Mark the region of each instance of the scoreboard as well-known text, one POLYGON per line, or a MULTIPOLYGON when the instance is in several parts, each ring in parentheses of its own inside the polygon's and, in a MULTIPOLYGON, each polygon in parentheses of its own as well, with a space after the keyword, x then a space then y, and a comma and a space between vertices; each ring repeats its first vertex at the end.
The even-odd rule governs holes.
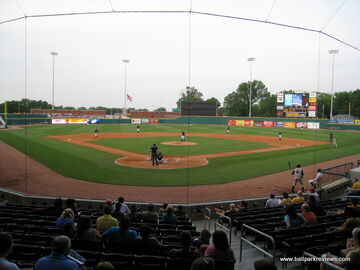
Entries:
POLYGON ((292 117, 299 118, 312 117, 316 117, 317 107, 317 93, 293 93, 289 94, 279 93, 277 95, 277 117, 292 117))

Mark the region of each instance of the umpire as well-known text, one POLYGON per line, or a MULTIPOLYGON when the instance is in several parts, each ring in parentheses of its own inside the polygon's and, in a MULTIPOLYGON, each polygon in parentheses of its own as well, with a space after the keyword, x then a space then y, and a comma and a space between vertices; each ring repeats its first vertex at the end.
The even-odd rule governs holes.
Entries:
POLYGON ((153 145, 150 149, 152 164, 154 167, 156 163, 156 166, 160 165, 159 164, 157 156, 158 146, 157 148, 156 144, 153 144, 153 145))

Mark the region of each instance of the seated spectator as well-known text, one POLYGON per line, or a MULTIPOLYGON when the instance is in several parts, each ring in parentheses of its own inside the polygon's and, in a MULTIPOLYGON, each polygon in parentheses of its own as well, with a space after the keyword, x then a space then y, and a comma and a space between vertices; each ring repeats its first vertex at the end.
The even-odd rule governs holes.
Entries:
POLYGON ((193 261, 191 268, 191 270, 215 270, 215 260, 210 257, 200 257, 193 261))
POLYGON ((12 235, 6 232, 0 232, 0 269, 3 270, 19 270, 19 269, 16 264, 10 262, 6 259, 12 251, 13 245, 13 240, 12 235))
POLYGON ((56 227, 59 228, 64 229, 65 224, 70 223, 75 223, 74 218, 74 213, 72 209, 68 208, 64 210, 61 215, 56 221, 56 227))
POLYGON ((95 269, 96 270, 115 270, 115 267, 109 262, 99 262, 95 269))
POLYGON ((296 205, 297 204, 301 204, 305 202, 305 198, 303 197, 303 193, 300 191, 298 191, 297 194, 297 196, 292 199, 292 204, 296 205))
POLYGON ((81 269, 79 265, 74 261, 67 257, 70 251, 71 242, 69 238, 65 236, 58 236, 54 238, 52 245, 52 252, 50 255, 40 258, 35 265, 34 270, 77 270, 81 269))
POLYGON ((120 212, 122 212, 125 216, 129 214, 130 214, 130 210, 128 206, 126 206, 128 205, 124 203, 124 199, 123 197, 119 197, 118 199, 118 203, 122 204, 121 205, 120 212))
POLYGON ((135 239, 134 243, 136 252, 139 254, 155 254, 159 252, 162 248, 162 246, 156 237, 152 237, 150 236, 151 228, 149 225, 142 225, 140 229, 140 235, 139 237, 135 239))
POLYGON ((148 206, 148 210, 146 211, 141 212, 141 215, 143 222, 156 222, 158 221, 159 217, 158 213, 154 211, 154 206, 151 202, 148 206))
POLYGON ((301 208, 302 211, 301 214, 306 220, 307 224, 312 225, 317 225, 318 223, 316 215, 312 212, 310 211, 309 206, 308 204, 304 203, 301 208))
POLYGON ((353 209, 356 216, 360 217, 360 205, 358 204, 358 200, 355 198, 351 198, 351 202, 350 204, 346 206, 345 211, 346 213, 346 209, 351 208, 353 209))
POLYGON ((169 253, 169 257, 172 258, 178 258, 191 259, 195 260, 196 258, 200 257, 200 254, 197 252, 191 250, 191 243, 192 237, 190 232, 188 231, 182 231, 180 234, 180 239, 182 247, 181 249, 172 249, 169 253))
POLYGON ((344 230, 353 229, 357 227, 360 227, 360 219, 357 215, 356 211, 352 208, 350 208, 346 207, 345 213, 347 217, 347 218, 343 224, 339 227, 331 227, 331 229, 340 230, 344 230))
POLYGON ((204 256, 207 257, 212 257, 215 261, 219 260, 220 261, 227 261, 235 263, 235 258, 234 253, 232 249, 229 245, 227 236, 225 232, 223 231, 218 230, 213 233, 213 245, 209 245, 205 252, 204 256))
POLYGON ((92 228, 92 221, 90 217, 88 216, 81 215, 79 218, 77 225, 77 237, 79 240, 90 241, 100 241, 101 239, 101 235, 96 229, 92 228))
POLYGON ((229 206, 229 210, 224 210, 223 207, 218 208, 214 208, 214 212, 218 213, 217 214, 230 216, 231 215, 237 212, 238 210, 238 209, 235 204, 236 203, 231 203, 229 206))
POLYGON ((242 200, 243 201, 240 201, 239 205, 236 206, 236 210, 239 211, 243 211, 247 210, 247 208, 248 206, 246 201, 242 200))
POLYGON ((112 206, 108 205, 104 207, 103 212, 103 216, 102 216, 98 218, 96 223, 97 227, 97 230, 101 233, 112 227, 116 226, 120 225, 119 224, 118 220, 112 217, 111 214, 112 210, 112 206))
POLYGON ((63 229, 64 230, 63 234, 71 239, 74 239, 75 237, 75 223, 65 223, 63 229))
POLYGON ((320 201, 320 198, 318 193, 316 192, 314 187, 310 188, 309 192, 309 196, 313 195, 315 197, 316 201, 320 201))
POLYGON ((111 227, 104 232, 102 236, 108 243, 130 243, 137 238, 137 232, 131 229, 129 229, 130 224, 130 220, 129 217, 125 216, 120 219, 120 227, 116 226, 111 227))
POLYGON ((310 211, 314 213, 317 217, 320 216, 324 216, 325 214, 323 208, 319 202, 318 203, 314 195, 310 195, 308 198, 308 202, 310 211))
POLYGON ((291 199, 290 199, 288 194, 287 192, 283 192, 283 198, 280 202, 280 205, 285 207, 287 206, 291 206, 293 204, 291 199))
POLYGON ((166 209, 165 213, 163 213, 162 217, 161 215, 161 220, 166 221, 174 222, 175 223, 177 222, 177 218, 175 214, 174 216, 174 208, 172 206, 168 206, 166 209))
POLYGON ((121 205, 120 203, 116 203, 115 205, 115 209, 111 214, 111 216, 115 218, 119 221, 120 221, 121 217, 125 216, 124 215, 120 210, 121 209, 121 205))
POLYGON ((296 211, 294 207, 292 205, 285 208, 285 215, 284 220, 286 224, 287 228, 296 228, 300 227, 305 224, 306 224, 306 221, 304 217, 298 213, 296 211))
POLYGON ((136 204, 131 204, 129 210, 130 208, 130 212, 127 216, 131 219, 130 220, 134 222, 139 221, 141 217, 139 211, 138 213, 138 208, 136 204))
POLYGON ((63 204, 62 199, 60 198, 58 198, 54 200, 53 205, 51 205, 45 208, 40 208, 35 211, 36 213, 37 214, 50 216, 54 216, 59 217, 63 211, 64 210, 62 206, 63 204))
MULTIPOLYGON (((360 263, 360 227, 356 227, 358 228, 353 229, 352 233, 353 237, 353 245, 349 247, 346 251, 346 253, 345 257, 350 259, 350 261, 340 260, 335 260, 331 262, 337 266, 346 267, 346 269, 359 269, 360 263)), ((330 253, 326 253, 323 257, 328 258, 338 258, 338 257, 330 253)), ((326 269, 326 266, 323 264, 321 264, 321 269, 326 269)))
POLYGON ((167 206, 168 208, 168 203, 163 203, 163 205, 159 210, 158 212, 159 216, 162 216, 163 213, 165 213, 167 206))
POLYGON ((78 208, 77 203, 76 205, 75 199, 69 198, 65 201, 66 208, 71 208, 73 210, 74 214, 74 218, 77 219, 79 217, 78 208))
POLYGON ((211 234, 207 229, 203 229, 200 233, 199 237, 194 238, 192 242, 192 244, 198 251, 199 252, 203 255, 205 251, 209 245, 211 236, 211 234))
POLYGON ((178 206, 175 210, 174 214, 178 216, 186 216, 186 214, 183 210, 183 206, 182 205, 178 205, 178 206))
POLYGON ((270 198, 266 201, 265 206, 265 208, 277 207, 280 206, 280 200, 275 198, 275 194, 271 193, 270 196, 270 198))
POLYGON ((360 189, 360 183, 359 179, 356 178, 352 186, 352 189, 360 189))

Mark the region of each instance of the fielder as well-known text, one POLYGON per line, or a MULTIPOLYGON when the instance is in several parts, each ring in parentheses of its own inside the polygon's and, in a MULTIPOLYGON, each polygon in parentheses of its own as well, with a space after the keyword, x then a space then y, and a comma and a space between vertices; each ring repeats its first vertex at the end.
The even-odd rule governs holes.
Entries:
POLYGON ((278 132, 278 140, 281 141, 282 137, 282 133, 280 132, 278 132))
POLYGON ((314 188, 318 188, 320 185, 320 181, 322 180, 323 176, 322 170, 321 169, 317 169, 317 173, 318 172, 315 178, 316 179, 309 180, 309 184, 311 184, 314 188))
POLYGON ((333 137, 333 141, 332 142, 334 147, 337 148, 338 147, 337 142, 337 138, 335 137, 333 137))
POLYGON ((140 126, 137 126, 136 128, 136 132, 139 133, 140 131, 140 126))
POLYGON ((230 134, 230 127, 228 125, 226 132, 226 134, 230 134))
POLYGON ((300 164, 299 163, 293 171, 292 170, 292 175, 294 175, 294 181, 292 187, 292 193, 294 193, 294 190, 297 183, 300 183, 302 191, 302 192, 306 192, 305 191, 302 179, 304 177, 304 173, 302 169, 300 164))
POLYGON ((95 129, 94 134, 95 138, 98 138, 98 133, 99 133, 98 129, 95 129))
POLYGON ((180 142, 185 142, 185 133, 186 132, 182 131, 181 132, 180 142))

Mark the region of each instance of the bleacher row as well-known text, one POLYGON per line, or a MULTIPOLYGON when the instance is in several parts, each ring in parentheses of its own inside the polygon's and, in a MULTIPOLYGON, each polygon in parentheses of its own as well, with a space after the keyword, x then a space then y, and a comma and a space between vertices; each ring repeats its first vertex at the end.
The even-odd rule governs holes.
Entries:
MULTIPOLYGON (((286 228, 284 221, 284 211, 283 207, 256 209, 235 213, 230 215, 235 232, 240 231, 243 223, 273 237, 275 241, 276 247, 281 253, 283 257, 287 257, 302 256, 303 252, 305 251, 316 256, 330 252, 333 254, 339 254, 340 250, 346 248, 346 239, 352 237, 352 229, 344 230, 330 230, 330 228, 340 226, 348 217, 344 214, 338 214, 330 216, 321 216, 317 217, 318 221, 318 225, 308 226, 297 228, 286 228)), ((325 211, 330 211, 343 210, 350 202, 346 200, 330 200, 319 202, 325 211)), ((255 233, 253 236, 255 242, 262 242, 265 250, 272 248, 269 239, 255 233)), ((301 205, 296 205, 296 207, 298 213, 301 205)), ((252 233, 246 232, 249 236, 252 233)))
MULTIPOLYGON (((193 237, 199 236, 197 229, 187 217, 179 216, 176 224, 160 220, 157 222, 144 222, 139 218, 131 221, 130 228, 138 232, 143 224, 148 224, 151 228, 151 236, 155 237, 161 242, 162 246, 160 250, 145 251, 138 247, 127 244, 126 246, 116 245, 112 246, 104 242, 84 241, 72 237, 72 248, 86 259, 85 266, 90 269, 96 266, 99 261, 111 261, 117 269, 190 269, 192 261, 184 259, 172 259, 168 257, 169 251, 174 248, 178 249, 181 248, 180 239, 179 235, 183 230, 190 231, 193 237)), ((55 236, 65 234, 64 230, 55 227, 56 216, 39 215, 36 211, 36 207, 8 205, 0 207, 0 231, 8 232, 12 234, 15 244, 9 260, 14 262, 21 268, 32 268, 40 257, 51 254, 51 242, 55 236)), ((93 222, 94 228, 96 220, 102 213, 97 210, 85 209, 78 209, 81 215, 87 215, 91 217, 93 222)))

